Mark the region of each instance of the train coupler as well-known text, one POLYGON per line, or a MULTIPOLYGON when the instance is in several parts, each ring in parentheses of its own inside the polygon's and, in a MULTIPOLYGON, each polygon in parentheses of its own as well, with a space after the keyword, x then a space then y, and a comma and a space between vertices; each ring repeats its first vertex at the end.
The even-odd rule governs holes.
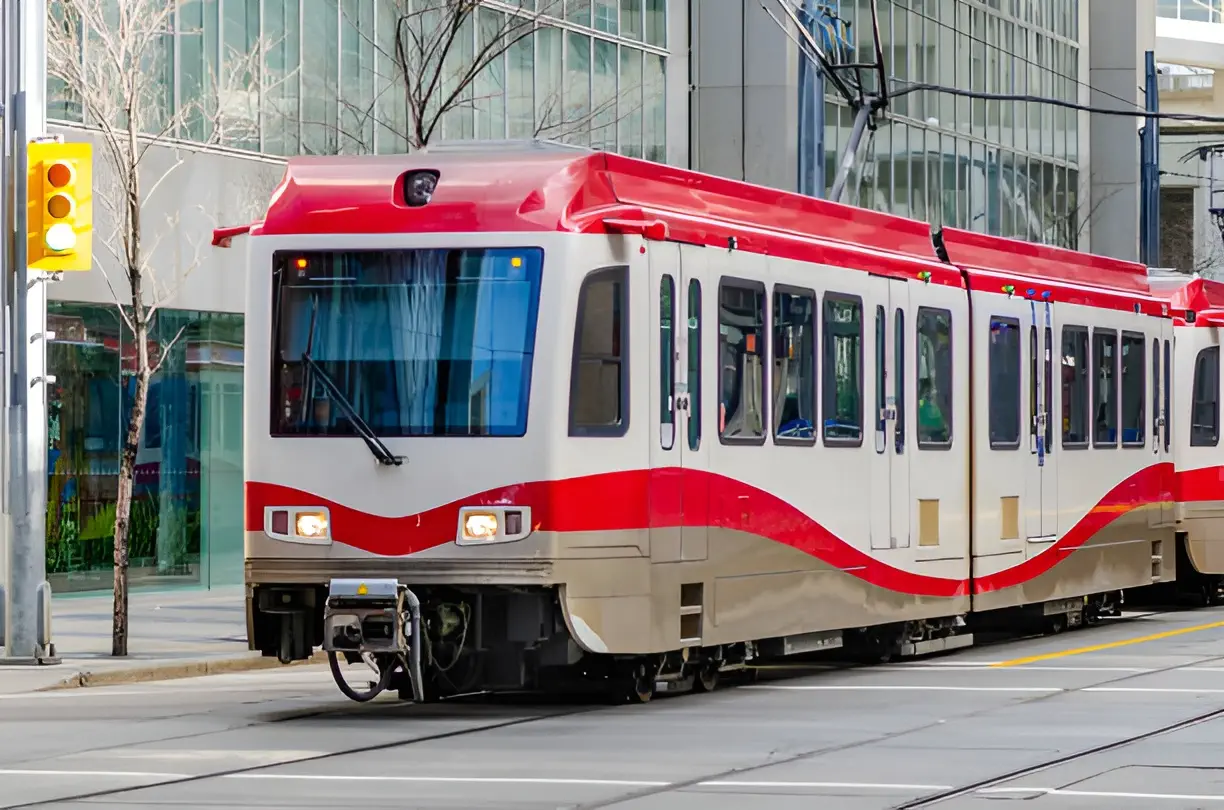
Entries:
POLYGON ((420 602, 414 593, 395 579, 332 579, 324 609, 324 629, 323 648, 327 652, 333 675, 341 691, 353 700, 364 702, 372 699, 387 688, 396 669, 403 667, 410 681, 415 702, 424 702, 424 686, 421 675, 421 651, 423 643, 420 602), (339 670, 338 653, 348 657, 361 657, 376 667, 379 673, 379 680, 368 693, 357 693, 348 686, 339 670))

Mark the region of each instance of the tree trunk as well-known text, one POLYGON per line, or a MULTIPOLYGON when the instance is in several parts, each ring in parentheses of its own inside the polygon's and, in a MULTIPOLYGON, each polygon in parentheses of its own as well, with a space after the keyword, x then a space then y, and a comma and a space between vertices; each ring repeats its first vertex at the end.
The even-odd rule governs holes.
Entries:
POLYGON ((112 656, 126 656, 128 644, 128 581, 130 521, 137 451, 144 426, 149 385, 151 375, 147 358, 147 327, 140 316, 136 323, 135 338, 138 358, 134 398, 126 435, 121 454, 114 531, 114 593, 112 639, 112 656))

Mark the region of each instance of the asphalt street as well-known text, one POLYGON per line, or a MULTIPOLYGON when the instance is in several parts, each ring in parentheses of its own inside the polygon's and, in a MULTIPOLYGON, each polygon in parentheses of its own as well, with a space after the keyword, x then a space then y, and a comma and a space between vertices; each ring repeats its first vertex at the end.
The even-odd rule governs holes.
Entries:
POLYGON ((1224 609, 1151 614, 1056 636, 992 645, 917 662, 849 669, 807 664, 769 668, 755 684, 729 685, 711 694, 664 695, 643 706, 613 706, 520 698, 480 699, 420 707, 400 703, 392 696, 359 706, 340 696, 323 666, 136 685, 0 695, 0 808, 238 808, 374 806, 405 808, 580 808, 758 810, 823 807, 845 810, 933 807, 949 810, 995 809, 1002 800, 1022 800, 1036 810, 1107 808, 1177 810, 1224 805, 1224 609))

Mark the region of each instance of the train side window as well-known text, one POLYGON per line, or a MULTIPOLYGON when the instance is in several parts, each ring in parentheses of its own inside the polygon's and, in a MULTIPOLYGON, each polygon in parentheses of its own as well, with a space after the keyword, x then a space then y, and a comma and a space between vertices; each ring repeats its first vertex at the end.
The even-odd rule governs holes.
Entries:
POLYGON ((1117 332, 1111 330, 1093 329, 1093 379, 1094 385, 1093 400, 1094 414, 1093 447, 1116 447, 1118 443, 1117 433, 1119 408, 1118 397, 1118 379, 1117 332))
POLYGON ((628 429, 629 378, 628 373, 628 282, 626 265, 595 270, 585 278, 580 289, 572 359, 569 420, 569 436, 623 437, 628 429))
POLYGON ((703 400, 701 396, 702 386, 701 343, 702 334, 701 307, 702 303, 700 282, 696 279, 690 279, 688 289, 687 320, 687 382, 689 394, 689 407, 687 423, 688 450, 695 451, 699 449, 701 439, 703 400))
POLYGON ((675 433, 675 385, 674 381, 675 357, 675 283, 671 274, 664 274, 661 281, 660 294, 660 436, 662 449, 670 450, 674 447, 675 433))
POLYGON ((735 442, 763 443, 765 434, 765 369, 763 360, 765 349, 765 288, 763 283, 737 279, 723 278, 719 286, 719 435, 722 443, 735 442))
POLYGON ((823 303, 823 352, 822 385, 823 434, 826 446, 858 446, 862 444, 863 395, 862 320, 862 298, 835 293, 827 293, 823 303))
POLYGON ((1065 326, 1062 331, 1061 371, 1062 387, 1062 448, 1081 449, 1088 447, 1090 402, 1089 390, 1090 368, 1088 330, 1081 326, 1065 326))
POLYGON ((1021 342, 1019 321, 1014 318, 991 316, 990 323, 988 366, 989 435, 991 449, 1017 449, 1020 445, 1021 421, 1021 342))
POLYGON ((1170 452, 1173 410, 1171 406, 1171 384, 1172 380, 1171 369, 1171 354, 1170 341, 1166 339, 1163 346, 1164 377, 1163 406, 1165 420, 1163 441, 1165 452, 1170 452))
POLYGON ((773 395, 772 422, 775 443, 811 445, 815 442, 816 397, 815 326, 815 292, 775 285, 773 293, 773 338, 772 349, 773 367, 771 381, 773 395))
POLYGON ((903 309, 899 308, 895 312, 895 359, 896 372, 894 376, 894 395, 896 412, 895 435, 895 454, 903 454, 905 445, 906 431, 905 386, 905 314, 903 309))
POLYGON ((952 316, 949 310, 919 307, 916 319, 917 398, 918 418, 918 445, 920 449, 950 447, 952 442, 953 418, 952 408, 953 390, 952 316))
POLYGON ((1122 445, 1126 447, 1143 447, 1146 443, 1146 359, 1145 355, 1146 343, 1143 335, 1123 331, 1120 346, 1121 416, 1120 421, 1122 445))
POLYGON ((1219 441, 1219 420, 1220 414, 1219 347, 1210 347, 1200 351, 1196 359, 1193 386, 1193 404, 1191 424, 1191 446, 1217 446, 1219 441))

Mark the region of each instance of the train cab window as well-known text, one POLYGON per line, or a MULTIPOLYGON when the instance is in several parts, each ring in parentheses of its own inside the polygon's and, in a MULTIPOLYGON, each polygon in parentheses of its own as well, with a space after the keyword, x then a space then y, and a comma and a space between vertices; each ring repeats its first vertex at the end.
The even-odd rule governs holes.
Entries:
POLYGON ((920 307, 917 312, 916 325, 917 397, 918 443, 920 448, 949 447, 952 441, 953 368, 951 314, 948 310, 920 307))
POLYGON ((674 278, 669 274, 665 274, 661 281, 659 297, 660 311, 659 339, 660 343, 660 438, 662 450, 670 450, 674 446, 675 434, 675 387, 674 383, 675 353, 674 327, 675 321, 675 300, 674 278))
POLYGON ((1088 446, 1089 434, 1089 390, 1090 368, 1088 330, 1081 326, 1067 326, 1062 329, 1061 370, 1061 386, 1062 444, 1064 448, 1084 448, 1088 446))
POLYGON ((995 449, 1017 449, 1020 445, 1021 421, 1021 333, 1018 319, 992 316, 990 320, 989 335, 988 371, 989 431, 991 447, 995 449))
POLYGON ((773 288, 773 341, 772 345, 773 371, 771 381, 773 396, 772 422, 775 442, 812 444, 815 440, 816 397, 815 382, 815 294, 811 291, 792 290, 778 285, 773 288))
POLYGON ((1117 332, 1097 329, 1093 334, 1093 380, 1094 384, 1093 399, 1093 443, 1094 447, 1117 447, 1118 439, 1117 433, 1119 408, 1118 397, 1118 381, 1117 332))
POLYGON ((628 428, 628 290, 627 267, 621 266, 594 271, 584 279, 579 295, 571 375, 569 430, 570 436, 623 436, 628 428))
POLYGON ((1120 357, 1121 399, 1121 440, 1124 447, 1143 447, 1146 443, 1146 359, 1145 355, 1146 343, 1143 335, 1124 332, 1122 336, 1120 357))
POLYGON ((719 436, 723 442, 749 441, 753 443, 764 443, 764 420, 765 369, 763 361, 765 346, 765 286, 758 282, 723 279, 719 289, 719 436))
POLYGON ((1193 386, 1193 399, 1191 419, 1191 446, 1217 446, 1219 441, 1220 393, 1219 364, 1219 347, 1210 347, 1200 351, 1196 359, 1193 386))
POLYGON ((823 336, 823 435, 826 445, 844 445, 857 446, 862 443, 863 395, 862 324, 862 303, 859 297, 830 293, 824 297, 822 330, 823 336))
POLYGON ((702 388, 701 343, 702 329, 701 286, 698 280, 690 279, 688 288, 687 321, 687 382, 689 394, 689 405, 687 423, 688 448, 692 451, 699 449, 701 437, 703 404, 701 394, 702 388))

